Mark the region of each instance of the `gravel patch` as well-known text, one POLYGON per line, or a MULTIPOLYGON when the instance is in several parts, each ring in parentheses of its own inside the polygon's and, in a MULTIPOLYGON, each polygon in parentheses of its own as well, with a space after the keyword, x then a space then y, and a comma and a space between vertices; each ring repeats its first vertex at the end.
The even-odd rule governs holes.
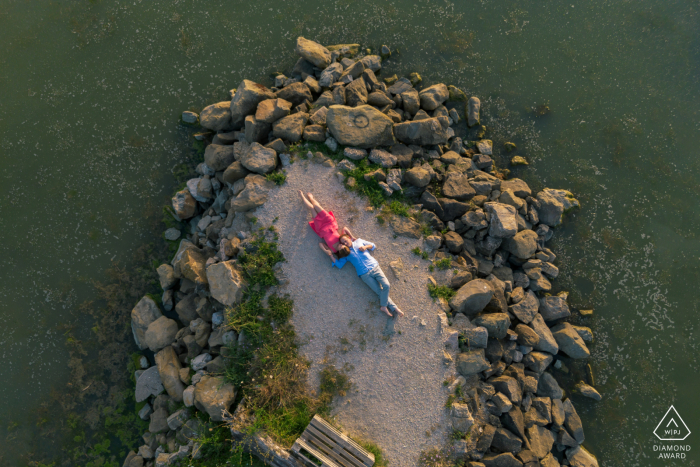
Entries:
POLYGON ((454 364, 443 364, 443 347, 438 316, 439 306, 431 300, 426 287, 429 263, 412 254, 410 249, 423 244, 421 239, 394 238, 390 227, 378 223, 365 200, 346 190, 336 176, 337 170, 303 160, 288 166, 286 183, 270 191, 269 200, 254 213, 263 226, 275 225, 279 233, 279 246, 286 259, 282 269, 290 282, 279 290, 292 296, 295 306, 292 320, 301 343, 301 351, 312 363, 309 383, 312 388, 318 388, 318 372, 327 361, 339 368, 348 365, 353 388, 346 396, 336 399, 332 413, 338 424, 353 437, 369 440, 378 444, 393 467, 414 467, 421 450, 443 444, 451 428, 445 404, 448 393, 442 382, 454 373, 454 364), (394 321, 380 311, 376 295, 358 278, 351 264, 340 270, 331 267, 329 259, 318 247, 320 240, 307 224, 311 217, 298 196, 298 189, 312 193, 324 209, 333 211, 341 228, 346 224, 356 236, 377 244, 374 254, 392 286, 390 295, 406 316, 394 321), (388 263, 400 257, 404 264, 404 272, 397 280, 388 263))

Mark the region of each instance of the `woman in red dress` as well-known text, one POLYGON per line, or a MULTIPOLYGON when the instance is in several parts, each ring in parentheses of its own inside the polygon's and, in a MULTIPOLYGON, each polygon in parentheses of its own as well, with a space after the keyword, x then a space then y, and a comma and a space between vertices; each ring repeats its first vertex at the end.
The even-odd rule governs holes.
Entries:
MULTIPOLYGON (((319 243, 320 248, 328 254, 336 253, 339 259, 348 255, 349 251, 348 247, 338 242, 341 235, 338 231, 338 224, 332 211, 327 211, 323 209, 315 199, 311 193, 304 194, 300 189, 299 193, 304 203, 314 216, 314 219, 309 224, 316 234, 326 242, 319 243)), ((342 228, 342 234, 347 234, 354 242, 355 238, 347 227, 342 228)))

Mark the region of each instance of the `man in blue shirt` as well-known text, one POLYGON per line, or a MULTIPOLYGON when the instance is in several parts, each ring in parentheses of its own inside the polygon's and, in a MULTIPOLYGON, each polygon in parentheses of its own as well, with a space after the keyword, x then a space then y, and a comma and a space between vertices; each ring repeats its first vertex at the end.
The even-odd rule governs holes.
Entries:
POLYGON ((389 297, 390 285, 385 275, 376 260, 367 251, 376 249, 376 245, 361 239, 357 239, 353 240, 346 234, 340 237, 339 242, 348 248, 350 252, 346 257, 336 260, 332 253, 328 252, 334 266, 341 268, 349 261, 354 266, 359 277, 364 282, 379 296, 380 302, 380 310, 393 318, 392 311, 400 317, 405 315, 389 297))

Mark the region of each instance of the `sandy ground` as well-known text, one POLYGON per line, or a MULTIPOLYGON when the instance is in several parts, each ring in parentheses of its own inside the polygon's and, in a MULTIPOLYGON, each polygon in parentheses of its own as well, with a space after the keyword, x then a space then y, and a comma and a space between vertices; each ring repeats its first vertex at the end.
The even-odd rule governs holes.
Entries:
POLYGON ((271 190, 269 199, 255 214, 262 226, 276 225, 280 236, 279 245, 287 261, 282 268, 290 282, 280 290, 294 299, 293 323, 302 345, 301 350, 311 362, 310 386, 318 389, 318 373, 326 360, 341 368, 347 366, 354 387, 346 396, 336 399, 333 412, 336 422, 353 437, 371 440, 380 446, 392 467, 416 467, 419 453, 429 447, 442 445, 451 428, 444 404, 448 393, 442 383, 454 370, 454 364, 444 365, 437 305, 431 300, 426 287, 428 262, 411 253, 411 249, 422 244, 422 240, 394 237, 390 227, 378 223, 374 214, 366 210, 367 202, 346 190, 334 174, 337 170, 302 160, 287 168, 287 182, 280 187, 271 190), (390 296, 405 313, 405 317, 393 320, 379 310, 377 297, 359 278, 349 262, 342 270, 331 268, 330 260, 318 247, 319 239, 308 224, 312 217, 298 196, 298 189, 312 193, 323 207, 334 212, 340 227, 347 225, 356 236, 375 243, 378 247, 373 253, 392 285, 390 296), (388 263, 400 257, 404 264, 404 272, 397 280, 388 263))

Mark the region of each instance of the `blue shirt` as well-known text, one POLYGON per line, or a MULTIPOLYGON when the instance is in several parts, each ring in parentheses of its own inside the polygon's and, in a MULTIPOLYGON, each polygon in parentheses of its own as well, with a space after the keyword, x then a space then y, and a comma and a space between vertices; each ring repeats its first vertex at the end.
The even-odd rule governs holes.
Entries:
POLYGON ((378 262, 366 251, 359 251, 359 248, 363 246, 372 245, 371 251, 375 250, 376 246, 371 243, 361 239, 356 239, 352 244, 349 255, 334 262, 332 265, 341 268, 349 261, 355 268, 359 277, 371 271, 374 267, 378 266, 378 262))

